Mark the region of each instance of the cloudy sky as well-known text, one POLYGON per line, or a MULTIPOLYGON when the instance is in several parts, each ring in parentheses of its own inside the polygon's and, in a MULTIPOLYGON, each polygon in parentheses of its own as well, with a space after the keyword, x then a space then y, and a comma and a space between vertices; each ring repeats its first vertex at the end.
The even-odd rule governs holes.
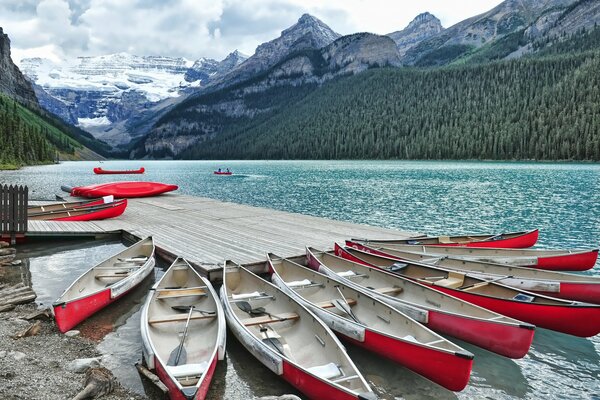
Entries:
POLYGON ((0 0, 0 25, 11 38, 13 59, 18 63, 21 58, 39 56, 57 60, 84 55, 99 55, 125 51, 136 55, 182 56, 192 60, 201 57, 222 58, 235 49, 252 55, 257 45, 277 37, 282 30, 294 24, 303 13, 307 12, 319 18, 340 34, 365 31, 383 34, 402 29, 419 13, 428 11, 437 16, 445 27, 492 8, 502 1, 496 0, 424 0, 418 1, 396 0, 143 0, 0 0))

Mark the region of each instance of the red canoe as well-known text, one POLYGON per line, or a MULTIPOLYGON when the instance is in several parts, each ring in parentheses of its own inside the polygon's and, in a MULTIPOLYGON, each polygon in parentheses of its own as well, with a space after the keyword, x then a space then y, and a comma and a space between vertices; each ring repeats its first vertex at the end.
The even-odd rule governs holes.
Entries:
POLYGON ((347 341, 400 364, 450 390, 459 391, 464 389, 469 380, 473 359, 473 354, 442 337, 400 312, 363 291, 347 285, 331 276, 326 276, 292 261, 269 255, 268 261, 273 283, 313 312, 328 326, 347 341))
POLYGON ((146 171, 144 167, 140 167, 139 169, 135 170, 105 170, 100 167, 95 167, 93 170, 95 174, 142 174, 146 171))
POLYGON ((600 305, 564 300, 517 289, 494 282, 469 276, 459 271, 454 271, 419 263, 404 261, 368 253, 352 248, 343 248, 336 244, 335 249, 335 254, 349 260, 380 268, 419 282, 443 292, 504 315, 548 329, 581 337, 591 337, 600 333, 600 305))
POLYGON ((423 236, 397 240, 381 240, 351 239, 354 241, 366 243, 375 242, 383 247, 389 244, 424 245, 433 246, 451 246, 474 247, 516 248, 527 248, 533 246, 537 241, 539 232, 536 228, 536 230, 508 233, 480 235, 444 236, 423 236))
POLYGON ((213 173, 216 175, 232 175, 232 172, 228 171, 214 171, 213 173))
POLYGON ((497 263, 534 269, 557 271, 585 271, 594 267, 598 257, 598 249, 560 249, 554 250, 538 249, 487 248, 434 246, 395 244, 373 241, 363 242, 358 240, 355 242, 377 249, 390 249, 396 251, 404 251, 424 254, 434 256, 447 256, 476 261, 497 263))
POLYGON ((158 183, 160 182, 147 182, 125 181, 123 182, 113 182, 86 186, 71 188, 63 187, 63 190, 69 191, 72 196, 78 196, 91 198, 112 195, 117 198, 126 198, 149 197, 179 189, 177 185, 158 183))
POLYGON ((534 269, 463 259, 445 255, 435 255, 381 248, 374 248, 350 241, 346 241, 347 246, 370 253, 401 260, 405 260, 428 264, 446 269, 458 270, 478 278, 495 280, 505 285, 558 298, 600 304, 600 277, 586 275, 534 269))
POLYGON ((370 294, 395 308, 435 331, 455 337, 501 355, 516 359, 524 357, 529 350, 534 334, 534 326, 502 315, 451 296, 396 274, 341 258, 329 253, 307 248, 307 260, 308 266, 324 274, 332 276, 351 286, 356 286, 368 290, 370 294))
POLYGON ((142 282, 153 270, 155 263, 154 254, 155 250, 153 240, 149 237, 131 246, 88 270, 72 283, 53 304, 53 311, 58 328, 63 333, 68 331, 98 311, 112 303, 130 291, 142 282))
MULTIPOLYGON (((28 213, 28 220, 63 221, 85 221, 100 220, 112 218, 122 215, 127 207, 127 199, 122 199, 110 203, 79 207, 71 209, 33 213, 28 213)), ((93 202, 95 204, 103 200, 101 200, 93 202)))

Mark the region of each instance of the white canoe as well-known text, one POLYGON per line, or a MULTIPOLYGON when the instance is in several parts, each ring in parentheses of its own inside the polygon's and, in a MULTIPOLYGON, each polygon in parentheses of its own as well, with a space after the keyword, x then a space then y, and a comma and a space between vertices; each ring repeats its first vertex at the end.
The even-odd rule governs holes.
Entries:
POLYGON ((153 270, 155 263, 154 255, 155 249, 153 239, 149 237, 138 242, 88 270, 74 281, 53 304, 53 311, 58 328, 63 333, 71 329, 82 321, 113 302, 140 284, 153 270))
POLYGON ((350 359, 339 341, 323 322, 292 298, 276 287, 234 263, 226 261, 223 276, 223 284, 220 291, 221 300, 229 328, 246 349, 263 364, 272 371, 290 383, 310 399, 363 400, 376 398, 361 374, 350 359))
POLYGON ((150 291, 142 310, 141 321, 141 331, 145 361, 148 367, 154 370, 163 383, 169 388, 169 396, 171 400, 188 399, 205 399, 218 360, 222 360, 225 355, 226 325, 224 315, 217 295, 209 281, 197 273, 185 259, 177 258, 160 280, 150 291), (189 318, 189 325, 186 329, 189 318))
POLYGON ((320 318, 333 330, 350 342, 396 362, 431 380, 450 390, 460 391, 468 384, 474 355, 425 327, 396 309, 371 296, 366 292, 347 285, 332 277, 324 275, 291 261, 269 254, 269 261, 273 283, 302 303, 320 318))

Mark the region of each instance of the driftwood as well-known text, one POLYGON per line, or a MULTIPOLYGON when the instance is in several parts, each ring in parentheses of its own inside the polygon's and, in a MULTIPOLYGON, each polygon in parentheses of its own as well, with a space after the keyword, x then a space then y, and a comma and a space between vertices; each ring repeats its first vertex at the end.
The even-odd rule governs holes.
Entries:
POLYGON ((0 307, 0 312, 4 312, 13 310, 15 307, 15 305, 13 304, 9 304, 1 306, 0 307))
POLYGON ((3 287, 0 291, 0 306, 11 304, 25 304, 30 302, 34 300, 37 296, 35 292, 29 287, 24 285, 22 282, 13 286, 7 287, 3 287))
POLYGON ((51 311, 48 307, 47 309, 35 311, 31 313, 24 317, 24 319, 28 320, 32 320, 49 321, 52 319, 52 315, 51 311))
POLYGON ((114 390, 115 378, 109 370, 103 367, 96 367, 87 369, 84 385, 84 389, 72 400, 78 400, 92 398, 99 398, 110 393, 114 390))
POLYGON ((144 377, 151 381, 157 388, 163 392, 163 394, 167 394, 168 393, 168 389, 164 383, 153 373, 142 365, 142 364, 138 362, 139 363, 135 363, 135 365, 139 373, 144 377))
POLYGON ((0 256, 11 255, 16 254, 16 249, 14 248, 10 248, 11 247, 7 248, 0 248, 0 256))
POLYGON ((9 243, 5 241, 0 241, 0 248, 4 248, 9 246, 9 243))
POLYGON ((38 335, 41 330, 41 321, 37 321, 24 330, 12 336, 14 340, 15 339, 18 339, 26 337, 38 335))
POLYGON ((11 254, 7 255, 0 255, 0 265, 7 264, 9 264, 15 259, 16 255, 14 254, 11 254))

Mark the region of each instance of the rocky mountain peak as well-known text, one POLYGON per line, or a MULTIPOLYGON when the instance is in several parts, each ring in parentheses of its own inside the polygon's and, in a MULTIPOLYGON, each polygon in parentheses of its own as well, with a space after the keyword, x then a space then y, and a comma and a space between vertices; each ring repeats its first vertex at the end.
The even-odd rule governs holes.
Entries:
POLYGON ((320 48, 329 44, 341 36, 338 33, 334 32, 330 27, 317 18, 309 14, 303 14, 299 19, 297 23, 282 31, 281 37, 265 44, 272 43, 278 40, 286 42, 294 42, 302 38, 310 39, 313 43, 312 47, 320 48))
POLYGON ((387 35, 396 42, 400 55, 404 55, 407 51, 421 42, 443 31, 444 29, 439 19, 429 12, 425 12, 416 16, 403 30, 394 32, 387 35))
POLYGON ((5 93, 23 103, 37 106, 37 99, 30 82, 27 81, 19 69, 12 61, 10 47, 10 40, 7 34, 6 35, 0 26, 0 92, 5 93))

